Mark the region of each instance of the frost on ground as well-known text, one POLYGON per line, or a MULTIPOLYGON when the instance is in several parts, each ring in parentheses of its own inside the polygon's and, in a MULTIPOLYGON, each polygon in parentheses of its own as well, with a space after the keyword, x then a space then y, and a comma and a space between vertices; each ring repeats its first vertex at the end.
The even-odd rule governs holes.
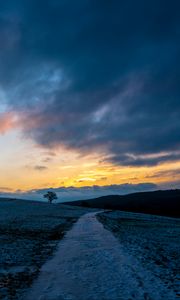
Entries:
POLYGON ((57 204, 52 204, 52 205, 44 203, 19 200, 0 199, 0 299, 18 299, 25 288, 29 286, 37 275, 41 266, 53 252, 57 245, 58 241, 62 238, 64 234, 79 217, 88 210, 57 204))
POLYGON ((158 282, 160 280, 168 290, 172 291, 177 299, 180 297, 180 255, 179 257, 180 249, 180 221, 179 219, 148 215, 144 214, 132 213, 116 211, 106 212, 98 215, 98 219, 102 222, 106 229, 110 230, 118 239, 127 253, 136 258, 144 269, 154 275, 158 282))
POLYGON ((95 212, 84 214, 87 210, 76 207, 61 205, 51 205, 34 202, 0 200, 0 299, 7 300, 15 299, 22 300, 153 300, 175 300, 180 295, 178 291, 179 244, 180 220, 170 218, 123 212, 104 212, 96 216, 95 212), (68 231, 57 247, 57 243, 65 231, 68 231), (46 260, 55 248, 58 249, 51 258, 46 260), (70 228, 78 218, 78 221, 70 228))
MULTIPOLYGON (((24 295, 23 300, 117 300, 172 300, 176 299, 176 294, 173 289, 167 285, 165 281, 161 280, 161 277, 156 275, 152 269, 148 269, 143 261, 139 260, 136 252, 130 250, 139 246, 137 245, 127 244, 124 239, 119 241, 110 231, 106 230, 96 217, 96 213, 89 213, 82 216, 67 233, 59 245, 53 258, 45 263, 42 268, 38 278, 33 284, 29 291, 24 295)), ((130 229, 129 223, 125 228, 128 236, 130 229)), ((133 215, 129 214, 129 218, 136 222, 137 217, 133 218, 133 215)), ((153 221, 150 226, 154 226, 153 221)))

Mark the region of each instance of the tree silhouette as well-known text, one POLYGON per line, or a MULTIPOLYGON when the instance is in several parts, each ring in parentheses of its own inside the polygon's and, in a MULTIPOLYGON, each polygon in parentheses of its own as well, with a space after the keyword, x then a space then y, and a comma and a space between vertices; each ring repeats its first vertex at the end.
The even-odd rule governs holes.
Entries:
POLYGON ((49 191, 44 195, 44 198, 47 198, 49 203, 51 204, 53 200, 59 199, 58 198, 55 192, 49 191))

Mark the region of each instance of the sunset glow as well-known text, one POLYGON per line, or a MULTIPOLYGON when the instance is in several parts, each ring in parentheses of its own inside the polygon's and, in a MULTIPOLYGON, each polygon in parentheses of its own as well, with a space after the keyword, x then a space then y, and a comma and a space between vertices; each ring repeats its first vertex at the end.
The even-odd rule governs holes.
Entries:
POLYGON ((45 4, 40 1, 25 1, 17 0, 9 5, 9 1, 0 4, 0 194, 19 195, 50 188, 67 188, 70 194, 70 187, 80 188, 90 186, 94 192, 97 186, 111 189, 115 193, 171 188, 178 188, 180 183, 180 125, 179 52, 180 48, 178 36, 179 18, 174 15, 175 7, 170 8, 156 3, 154 11, 151 4, 145 5, 131 1, 130 6, 117 1, 93 5, 93 1, 77 2, 49 1, 45 4))
POLYGON ((103 162, 101 153, 91 153, 84 156, 77 152, 72 150, 66 150, 62 148, 46 149, 38 146, 30 140, 25 140, 19 132, 15 130, 11 130, 1 135, 0 143, 1 151, 0 163, 1 167, 0 180, 1 184, 0 189, 1 192, 7 192, 26 191, 35 189, 66 187, 73 186, 77 187, 98 185, 100 186, 116 184, 118 185, 128 183, 136 184, 144 182, 152 182, 161 186, 175 187, 180 179, 180 161, 165 163, 150 167, 145 166, 141 167, 134 167, 120 166, 109 163, 103 162))

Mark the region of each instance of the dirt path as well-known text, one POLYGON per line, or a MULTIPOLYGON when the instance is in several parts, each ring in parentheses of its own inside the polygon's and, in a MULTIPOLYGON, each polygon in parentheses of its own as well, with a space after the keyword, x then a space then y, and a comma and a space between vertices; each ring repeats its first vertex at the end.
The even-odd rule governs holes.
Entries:
POLYGON ((96 218, 95 213, 90 213, 81 217, 60 243, 57 251, 54 257, 45 264, 42 268, 39 277, 27 294, 26 300, 110 300, 159 300, 164 299, 169 300, 175 299, 173 294, 165 287, 161 281, 143 268, 135 258, 129 255, 115 237, 100 224, 96 218))

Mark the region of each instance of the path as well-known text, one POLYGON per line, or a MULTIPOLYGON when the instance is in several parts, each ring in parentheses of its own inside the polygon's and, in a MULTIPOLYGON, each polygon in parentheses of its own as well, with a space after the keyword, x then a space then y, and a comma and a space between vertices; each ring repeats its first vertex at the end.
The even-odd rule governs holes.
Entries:
POLYGON ((81 217, 60 243, 57 251, 54 257, 45 264, 42 268, 39 277, 28 292, 27 300, 119 300, 149 300, 174 299, 173 295, 164 287, 162 282, 147 271, 139 264, 136 258, 129 256, 113 235, 109 231, 105 230, 101 223, 96 219, 95 213, 90 213, 81 217))

